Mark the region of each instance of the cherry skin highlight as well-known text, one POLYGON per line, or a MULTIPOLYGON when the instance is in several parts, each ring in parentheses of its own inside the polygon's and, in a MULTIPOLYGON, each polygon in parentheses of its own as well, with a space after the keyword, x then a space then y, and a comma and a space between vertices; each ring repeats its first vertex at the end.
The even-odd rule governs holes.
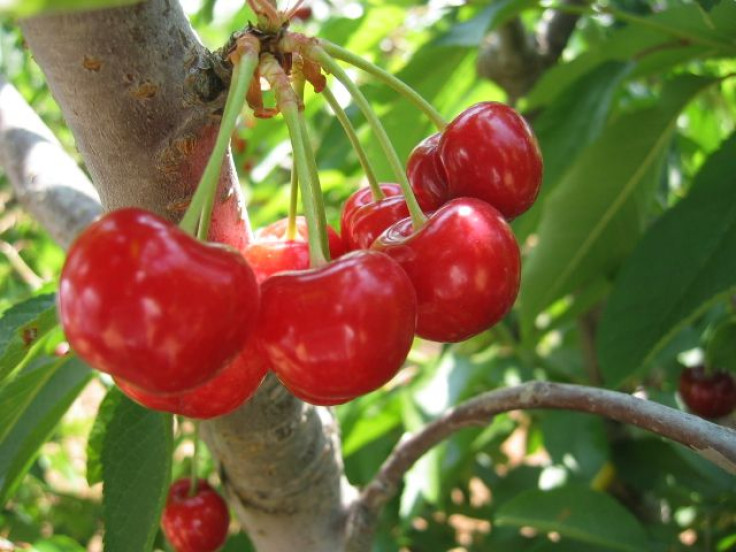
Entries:
POLYGON ((439 145, 441 134, 436 132, 418 144, 410 154, 407 164, 407 176, 418 202, 427 210, 434 211, 447 201, 448 190, 447 181, 439 156, 439 145))
POLYGON ((542 180, 543 163, 538 144, 528 124, 517 112, 507 105, 495 102, 483 102, 474 105, 464 111, 446 127, 439 142, 439 156, 447 181, 448 198, 474 197, 485 201, 497 209, 510 221, 530 208, 538 195, 542 180))
POLYGON ((398 262, 410 278, 417 295, 417 335, 430 340, 442 342, 458 342, 473 336, 489 328, 503 318, 514 304, 520 284, 520 252, 512 231, 500 213, 485 202, 470 197, 450 201, 434 212, 419 230, 413 231, 411 219, 405 219, 392 226, 374 242, 372 249, 383 252, 398 262))
POLYGON ((258 347, 256 338, 251 337, 243 350, 220 371, 214 378, 199 386, 181 393, 160 395, 144 391, 119 378, 115 378, 116 383, 124 394, 145 407, 197 419, 209 419, 227 414, 239 407, 255 393, 268 372, 268 362, 258 347))
POLYGON ((178 480, 171 485, 162 517, 161 524, 164 533, 177 552, 215 552, 224 544, 227 538, 229 522, 229 511, 223 498, 203 479, 198 479, 196 494, 189 497, 191 481, 186 478, 178 480))
POLYGON ((719 418, 730 414, 736 407, 736 382, 730 373, 718 370, 708 373, 703 365, 683 369, 679 381, 679 393, 687 407, 692 413, 705 418, 719 418))
POLYGON ((389 381, 401 367, 411 347, 416 319, 416 304, 411 282, 398 265, 387 256, 377 252, 364 250, 350 253, 322 267, 307 270, 275 274, 262 284, 262 311, 259 323, 259 337, 275 374, 294 395, 312 404, 329 405, 342 403, 374 390, 389 381))

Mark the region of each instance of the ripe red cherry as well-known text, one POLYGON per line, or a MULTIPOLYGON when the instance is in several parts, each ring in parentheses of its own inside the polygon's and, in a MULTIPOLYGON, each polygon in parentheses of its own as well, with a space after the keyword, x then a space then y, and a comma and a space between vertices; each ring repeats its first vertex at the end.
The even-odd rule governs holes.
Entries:
POLYGON ((223 498, 202 479, 198 480, 195 496, 189 496, 191 481, 187 478, 178 480, 171 485, 162 517, 162 530, 177 552, 214 552, 223 545, 227 537, 229 522, 229 511, 223 498))
POLYGON ((274 371, 281 381, 294 395, 312 404, 327 405, 342 403, 369 392, 388 382, 396 373, 404 361, 412 344, 416 315, 416 304, 411 282, 398 265, 387 256, 377 252, 364 250, 350 253, 320 268, 274 275, 262 284, 262 313, 259 323, 259 334, 274 371))
POLYGON ((426 210, 434 211, 447 201, 447 183, 443 168, 440 162, 438 150, 441 133, 435 133, 418 144, 410 154, 407 164, 407 176, 418 201, 426 210))
POLYGON ((512 307, 518 292, 520 280, 520 252, 512 231, 500 213, 485 202, 470 198, 453 199, 434 212, 419 230, 413 231, 411 219, 405 219, 392 226, 375 241, 372 248, 387 254, 399 263, 411 280, 417 295, 417 335, 434 341, 447 342, 462 341, 487 329, 504 317, 512 307))
POLYGON ((527 123, 516 111, 504 104, 493 102, 484 102, 473 105, 463 112, 446 127, 439 142, 439 156, 447 181, 449 198, 474 197, 484 200, 496 208, 509 220, 526 211, 535 202, 542 180, 542 158, 536 139, 527 123))
POLYGON ((259 290, 253 272, 240 254, 224 246, 199 242, 170 223, 149 212, 134 208, 127 208, 109 213, 86 229, 71 247, 61 277, 58 296, 60 317, 67 338, 72 348, 93 367, 125 380, 139 388, 152 393, 176 393, 198 386, 215 376, 242 348, 255 323, 259 307, 259 290))
MULTIPOLYGON (((357 190, 352 194, 348 198, 343 205, 340 222, 340 230, 343 241, 347 250, 351 251, 359 248, 355 246, 355 243, 352 237, 352 225, 351 220, 357 210, 366 205, 374 203, 376 201, 370 188, 366 187, 357 190)), ((396 196, 401 196, 401 189, 398 184, 390 183, 382 183, 380 187, 386 198, 396 196)))
POLYGON ((244 349, 213 378, 202 385, 181 393, 162 395, 146 392, 119 378, 115 378, 115 382, 126 395, 145 407, 197 419, 209 419, 227 414, 240 406, 254 394, 263 380, 268 370, 267 360, 258 347, 255 339, 251 338, 244 349))
POLYGON ((708 373, 702 365, 683 369, 681 373, 679 383, 679 391, 684 403, 692 413, 705 418, 719 418, 727 415, 736 409, 736 382, 730 373, 718 370, 708 373))
MULTIPOLYGON (((297 219, 297 235, 295 240, 286 240, 288 219, 282 219, 260 229, 256 232, 253 240, 243 252, 245 257, 254 271, 259 284, 272 274, 288 270, 300 270, 310 268, 307 238, 308 232, 305 218, 300 215, 297 219)), ((329 249, 331 258, 336 259, 345 253, 345 247, 342 239, 329 225, 327 228, 329 249)))
POLYGON ((390 226, 400 220, 409 216, 408 206, 403 196, 390 196, 364 205, 355 210, 349 222, 349 236, 352 243, 348 246, 351 250, 368 249, 379 235, 390 226))

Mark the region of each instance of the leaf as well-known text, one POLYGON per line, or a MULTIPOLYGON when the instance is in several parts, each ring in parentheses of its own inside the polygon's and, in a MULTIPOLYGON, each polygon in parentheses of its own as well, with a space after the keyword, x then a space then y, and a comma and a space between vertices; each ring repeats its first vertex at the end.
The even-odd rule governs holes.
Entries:
POLYGON ((585 415, 578 412, 558 411, 544 412, 541 429, 544 437, 544 445, 552 460, 556 465, 565 463, 566 458, 574 461, 574 465, 569 467, 585 479, 590 480, 597 474, 610 457, 610 447, 603 419, 597 416, 585 415))
POLYGON ((7 385, 0 389, 0 404, 2 404, 2 411, 0 411, 0 443, 7 436, 23 413, 34 398, 53 375, 56 370, 65 360, 54 359, 34 368, 23 371, 7 385))
POLYGON ((103 518, 105 526, 104 545, 105 552, 147 552, 151 550, 158 529, 161 512, 164 505, 170 479, 173 442, 171 415, 165 414, 144 408, 123 396, 115 409, 104 436, 101 454, 103 482, 103 518))
POLYGON ((566 537, 593 545, 603 546, 609 549, 630 552, 637 552, 650 549, 644 529, 632 514, 608 495, 585 488, 564 487, 549 491, 531 490, 525 491, 500 507, 495 520, 498 525, 521 527, 530 526, 545 532, 555 531, 566 537))
POLYGON ((705 353, 706 364, 711 367, 728 371, 736 372, 736 315, 721 322, 712 332, 707 341, 705 353))
POLYGON ((710 157, 697 176, 689 195, 662 216, 646 234, 623 268, 602 316, 598 338, 598 354, 602 372, 610 385, 619 385, 644 365, 682 328, 712 302, 736 289, 736 188, 733 184, 733 176, 736 172, 736 135, 732 135, 717 152, 710 157))
POLYGON ((445 34, 439 37, 433 42, 433 46, 459 46, 469 48, 477 48, 488 31, 504 23, 512 17, 528 7, 536 5, 537 1, 529 0, 522 1, 516 0, 500 0, 490 4, 479 13, 470 19, 456 24, 445 34))
POLYGON ((538 225, 545 199, 556 186, 564 174, 583 150, 599 136, 604 129, 607 122, 615 94, 621 84, 630 74, 635 64, 628 62, 606 62, 585 74, 572 84, 534 120, 534 128, 544 159, 544 179, 538 199, 530 210, 514 222, 514 230, 521 243, 538 225))
POLYGON ((5 0, 0 5, 0 12, 7 13, 19 17, 25 17, 37 15, 42 13, 65 12, 97 9, 123 6, 130 5, 141 2, 143 0, 5 0))
POLYGON ((116 409, 119 405, 122 399, 123 395, 115 385, 108 392, 100 404, 95 420, 87 440, 86 454, 87 458, 86 471, 86 477, 87 481, 90 486, 102 481, 102 462, 101 457, 104 441, 108 426, 116 409))
POLYGON ((34 342, 38 342, 42 338, 57 324, 55 294, 45 294, 30 299, 14 306, 6 311, 0 319, 0 383, 10 374, 28 353, 34 342))
POLYGON ((0 504, 4 504, 14 491, 16 486, 29 468, 40 447, 49 437, 63 415, 91 377, 92 373, 87 366, 75 357, 70 357, 65 359, 52 376, 38 392, 4 439, 0 440, 0 504))
POLYGON ((523 270, 521 296, 521 319, 524 332, 530 334, 536 315, 555 300, 575 290, 605 272, 614 269, 632 250, 639 236, 642 223, 637 195, 642 194, 655 183, 659 165, 673 131, 677 116, 691 98, 714 81, 704 78, 684 76, 668 83, 657 106, 622 116, 602 133, 599 139, 584 151, 545 202, 538 234, 538 244, 531 252, 523 270))

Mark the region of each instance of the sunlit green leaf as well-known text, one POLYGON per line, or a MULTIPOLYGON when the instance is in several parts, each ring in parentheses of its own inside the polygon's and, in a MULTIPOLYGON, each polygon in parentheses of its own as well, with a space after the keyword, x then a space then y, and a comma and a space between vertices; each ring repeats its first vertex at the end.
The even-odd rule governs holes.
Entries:
POLYGON ((97 415, 87 440, 87 454, 86 477, 87 481, 90 486, 102 481, 102 461, 101 457, 107 428, 114 414, 122 399, 123 395, 116 386, 110 388, 110 389, 98 408, 97 415))
POLYGON ((640 369, 682 327, 712 301, 736 289, 736 188, 733 184, 733 176, 736 172, 736 136, 732 136, 717 153, 713 154, 697 177, 690 194, 662 217, 647 233, 623 269, 604 312, 599 329, 598 353, 602 370, 610 385, 617 385, 640 369))

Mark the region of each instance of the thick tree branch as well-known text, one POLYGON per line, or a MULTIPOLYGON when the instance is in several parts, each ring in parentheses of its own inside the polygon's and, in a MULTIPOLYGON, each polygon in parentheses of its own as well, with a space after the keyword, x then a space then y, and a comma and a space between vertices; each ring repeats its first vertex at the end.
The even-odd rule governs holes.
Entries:
POLYGON ((405 437, 395 448, 371 483, 364 488, 357 502, 353 503, 349 523, 348 549, 352 552, 368 550, 377 518, 382 506, 394 496, 406 472, 423 455, 433 447, 460 429, 471 426, 484 426, 497 414, 519 409, 566 409, 596 414, 645 429, 683 444, 728 471, 736 474, 736 431, 654 402, 641 399, 623 393, 577 385, 542 382, 530 382, 519 386, 492 391, 479 396, 451 410, 416 433, 405 437))
POLYGON ((76 235, 100 212, 100 204, 96 193, 89 180, 73 159, 69 156, 51 132, 13 86, 0 76, 0 164, 6 172, 17 198, 30 213, 46 228, 54 240, 66 249, 76 235))

